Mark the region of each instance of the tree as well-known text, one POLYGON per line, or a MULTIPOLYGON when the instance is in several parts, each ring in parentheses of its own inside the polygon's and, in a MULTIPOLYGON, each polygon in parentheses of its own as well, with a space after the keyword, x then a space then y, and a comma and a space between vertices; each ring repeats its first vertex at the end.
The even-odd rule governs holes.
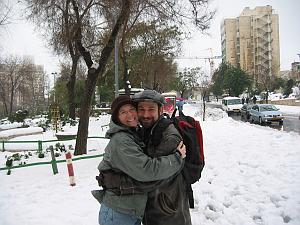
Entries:
POLYGON ((295 84, 295 81, 292 79, 288 79, 290 80, 287 80, 284 88, 283 95, 288 96, 292 93, 292 88, 295 84))
MULTIPOLYGON (((70 118, 75 119, 75 110, 76 106, 74 101, 75 97, 75 93, 74 91, 79 60, 81 55, 75 45, 76 39, 75 33, 76 27, 76 15, 73 13, 72 8, 71 0, 55 1, 47 0, 49 1, 27 0, 28 7, 30 11, 28 18, 37 24, 45 39, 52 48, 54 52, 61 56, 69 55, 71 62, 71 69, 68 75, 68 79, 65 84, 68 92, 67 104, 69 108, 68 113, 70 118)), ((100 45, 95 43, 94 37, 98 35, 93 31, 96 31, 93 26, 88 19, 85 19, 87 13, 90 7, 94 6, 94 1, 84 2, 80 5, 85 11, 82 15, 83 19, 81 20, 81 24, 85 29, 81 28, 85 36, 85 43, 89 46, 100 45)))
POLYGON ((13 11, 13 7, 9 4, 9 1, 7 1, 1 0, 0 3, 0 27, 2 26, 9 25, 7 24, 11 23, 11 19, 13 11))
POLYGON ((13 113, 13 108, 15 96, 20 87, 24 80, 27 80, 25 76, 26 74, 26 68, 25 70, 26 65, 19 57, 15 56, 11 56, 4 58, 2 63, 0 63, 1 65, 0 72, 1 70, 0 77, 0 97, 2 102, 4 106, 4 113, 6 116, 11 115, 12 111, 13 113))
POLYGON ((169 27, 164 24, 160 24, 155 20, 153 21, 137 23, 132 29, 129 35, 130 41, 132 43, 128 43, 129 48, 127 57, 129 66, 131 70, 131 78, 133 86, 140 86, 141 82, 144 87, 160 91, 164 91, 169 88, 170 81, 176 76, 177 66, 174 61, 174 57, 180 52, 181 44, 181 33, 176 26, 169 27))
POLYGON ((221 96, 223 94, 224 90, 224 75, 226 70, 228 66, 226 63, 222 63, 217 69, 214 73, 212 77, 212 83, 211 90, 216 97, 221 96))
POLYGON ((213 84, 212 89, 218 90, 218 93, 220 93, 220 88, 222 88, 224 92, 225 92, 231 96, 238 96, 244 92, 247 88, 251 86, 252 82, 251 76, 246 73, 246 72, 239 68, 234 67, 231 65, 227 63, 222 63, 214 74, 213 77, 213 84))
POLYGON ((200 78, 201 71, 200 67, 195 67, 197 68, 184 68, 184 70, 183 71, 178 73, 176 78, 174 79, 173 83, 172 88, 178 91, 179 91, 181 97, 183 98, 187 92, 187 91, 191 91, 196 85, 197 87, 199 76, 200 78))
MULTIPOLYGON (((118 34, 122 31, 124 24, 131 19, 132 12, 139 12, 141 16, 139 18, 143 21, 148 21, 152 18, 159 18, 159 22, 164 22, 167 24, 177 24, 181 26, 192 20, 199 29, 203 31, 209 28, 210 22, 216 12, 207 10, 209 0, 188 0, 184 2, 173 0, 161 0, 157 1, 149 0, 140 0, 136 1, 128 0, 113 0, 101 1, 91 0, 87 1, 65 0, 66 3, 70 2, 71 6, 70 12, 74 21, 74 25, 72 31, 73 36, 72 41, 84 61, 88 71, 85 86, 85 92, 81 103, 80 118, 76 142, 75 155, 86 153, 86 148, 89 120, 89 116, 93 97, 98 78, 103 76, 118 34), (101 43, 96 46, 89 46, 86 40, 93 37, 96 43, 101 43), (91 35, 93 31, 99 35, 91 35)), ((33 3, 36 4, 41 1, 32 0, 33 3)))

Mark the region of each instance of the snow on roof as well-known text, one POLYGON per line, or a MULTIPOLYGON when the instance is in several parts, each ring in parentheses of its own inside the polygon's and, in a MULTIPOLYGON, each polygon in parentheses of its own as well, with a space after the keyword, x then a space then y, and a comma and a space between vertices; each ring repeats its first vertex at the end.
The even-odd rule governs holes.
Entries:
POLYGON ((242 99, 238 97, 233 97, 229 96, 222 99, 225 99, 223 100, 236 99, 242 99))

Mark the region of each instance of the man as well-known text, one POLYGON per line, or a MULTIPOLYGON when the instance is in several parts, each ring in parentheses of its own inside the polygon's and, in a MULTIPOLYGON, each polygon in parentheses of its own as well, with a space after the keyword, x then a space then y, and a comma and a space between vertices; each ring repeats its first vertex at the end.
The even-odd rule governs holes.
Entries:
MULTIPOLYGON (((139 121, 143 127, 144 135, 144 141, 147 146, 147 150, 146 154, 152 157, 156 157, 171 154, 172 148, 169 147, 173 145, 172 143, 178 143, 181 138, 179 133, 175 127, 163 115, 163 105, 165 102, 163 96, 154 90, 145 90, 134 95, 132 99, 138 103, 138 117, 139 121)), ((183 177, 180 172, 178 175, 153 191, 149 192, 145 213, 143 220, 143 225, 161 225, 159 224, 168 225, 190 225, 191 222, 188 199, 186 192, 186 185, 183 177)))

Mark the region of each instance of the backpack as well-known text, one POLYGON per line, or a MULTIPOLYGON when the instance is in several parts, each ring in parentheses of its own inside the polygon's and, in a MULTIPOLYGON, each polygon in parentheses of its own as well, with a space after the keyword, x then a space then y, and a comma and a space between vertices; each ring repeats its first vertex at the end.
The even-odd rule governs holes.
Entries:
POLYGON ((177 110, 175 109, 170 119, 174 125, 180 133, 183 139, 183 143, 185 144, 186 148, 186 152, 185 163, 183 168, 182 173, 185 179, 187 186, 187 193, 188 195, 190 208, 194 208, 194 204, 193 191, 191 185, 198 181, 201 177, 201 173, 204 167, 205 163, 204 159, 203 140, 202 130, 199 121, 195 120, 193 117, 184 115, 180 109, 179 112, 179 116, 175 116, 177 110))

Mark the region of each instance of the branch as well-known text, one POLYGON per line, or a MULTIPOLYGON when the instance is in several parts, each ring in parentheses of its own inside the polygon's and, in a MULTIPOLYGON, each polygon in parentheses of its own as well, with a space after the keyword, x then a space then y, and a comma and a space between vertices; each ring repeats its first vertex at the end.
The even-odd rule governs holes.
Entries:
POLYGON ((93 65, 93 61, 92 60, 91 55, 84 47, 82 43, 82 24, 80 19, 79 10, 77 5, 75 1, 76 0, 71 0, 72 2, 73 8, 76 16, 77 24, 77 28, 75 34, 75 43, 81 55, 82 55, 85 62, 88 68, 89 68, 93 65))
MULTIPOLYGON (((99 65, 103 64, 104 62, 106 63, 110 55, 111 50, 115 47, 114 46, 118 33, 121 28, 122 24, 128 19, 130 11, 131 1, 129 0, 123 0, 122 3, 122 8, 120 13, 118 17, 114 27, 112 31, 108 41, 106 45, 103 49, 100 56, 99 65)), ((97 74, 102 72, 104 69, 104 67, 99 66, 96 71, 97 74)))

